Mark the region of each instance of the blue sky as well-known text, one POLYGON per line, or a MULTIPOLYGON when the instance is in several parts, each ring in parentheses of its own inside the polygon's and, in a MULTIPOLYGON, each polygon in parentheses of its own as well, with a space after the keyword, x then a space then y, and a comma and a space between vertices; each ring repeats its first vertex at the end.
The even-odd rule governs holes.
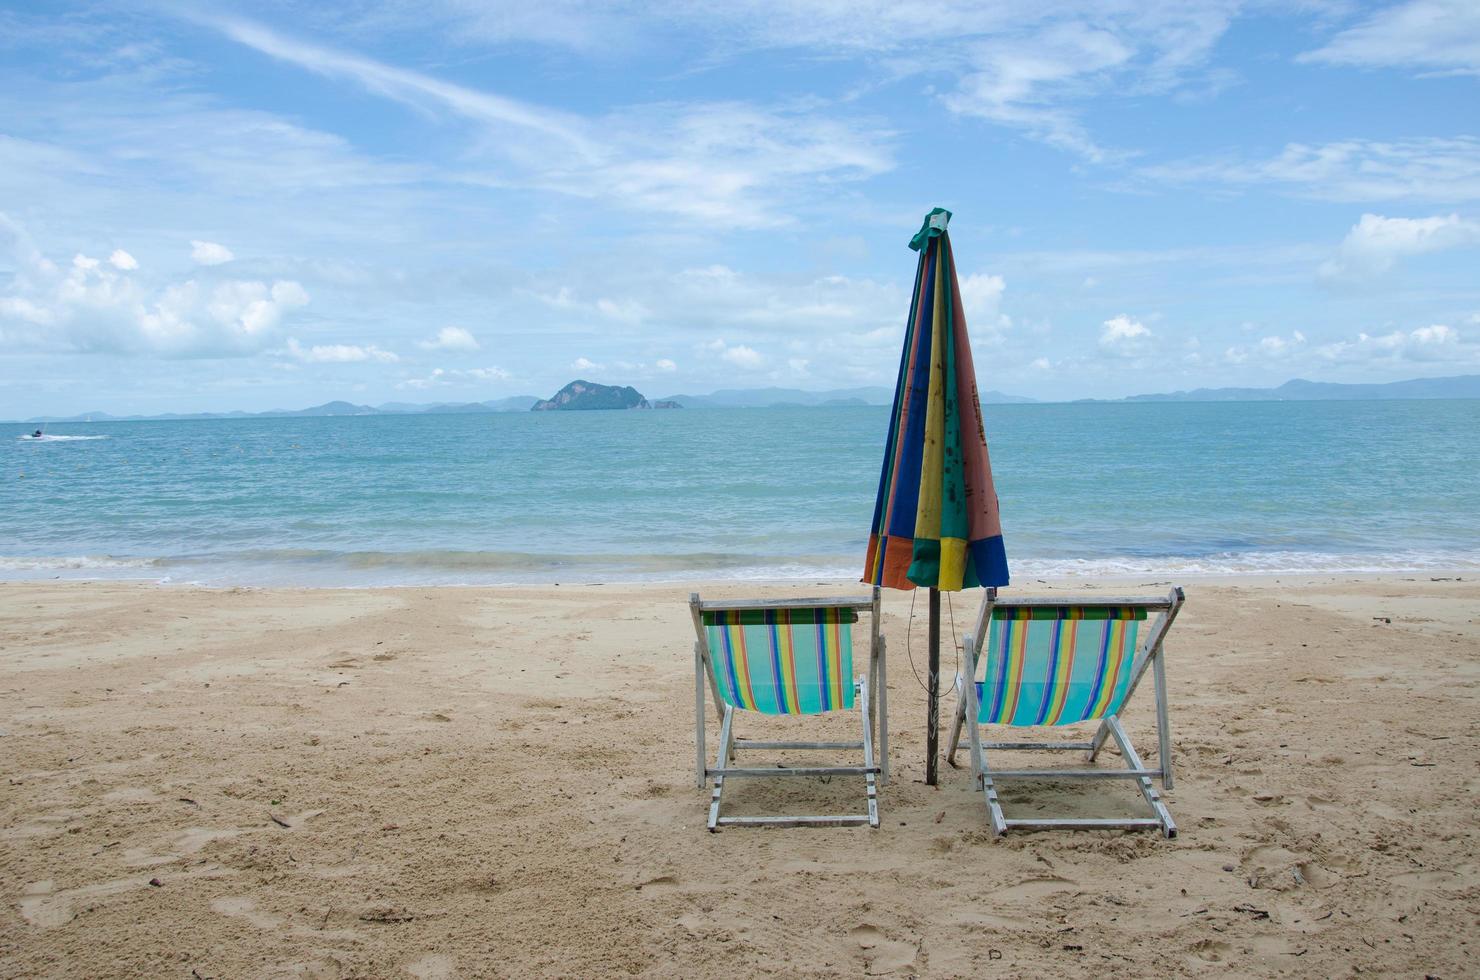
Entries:
POLYGON ((98 409, 118 413, 297 407, 322 401, 466 401, 551 392, 573 377, 634 386, 651 396, 770 385, 816 389, 893 383, 915 261, 905 245, 929 207, 947 206, 982 386, 1050 400, 1207 386, 1278 384, 1292 377, 1370 382, 1480 371, 1480 11, 1474 0, 1411 0, 1395 4, 1186 2, 991 3, 835 2, 477 3, 465 0, 328 4, 262 0, 250 4, 0 3, 0 418, 98 409))

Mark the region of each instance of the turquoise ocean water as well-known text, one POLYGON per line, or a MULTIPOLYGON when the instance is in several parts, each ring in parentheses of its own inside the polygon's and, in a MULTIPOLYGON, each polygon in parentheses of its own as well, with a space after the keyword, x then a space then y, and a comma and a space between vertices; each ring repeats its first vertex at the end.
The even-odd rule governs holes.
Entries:
MULTIPOLYGON (((862 407, 131 422, 51 425, 48 434, 103 438, 21 441, 29 425, 0 425, 4 523, 0 527, 0 578, 125 578, 214 584, 326 586, 659 580, 854 578, 861 572, 887 422, 887 409, 862 407)), ((988 433, 1013 578, 1301 571, 1480 570, 1480 401, 1266 403, 1125 403, 986 406, 988 433)))

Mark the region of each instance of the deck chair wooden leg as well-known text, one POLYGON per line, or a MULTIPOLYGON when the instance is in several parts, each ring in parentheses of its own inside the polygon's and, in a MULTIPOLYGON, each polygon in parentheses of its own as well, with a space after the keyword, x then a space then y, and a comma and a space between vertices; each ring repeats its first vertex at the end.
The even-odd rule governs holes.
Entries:
POLYGON ((1172 752, 1168 718, 1167 695, 1165 676, 1164 658, 1158 652, 1153 663, 1157 716, 1159 751, 1159 767, 1162 773, 1161 779, 1163 791, 1173 790, 1172 759, 1172 752))
POLYGON ((1089 763, 1095 762, 1099 753, 1103 748, 1105 743, 1111 734, 1108 723, 1108 719, 1102 719, 1090 744, 1086 758, 1089 763))
MULTIPOLYGON (((968 716, 966 688, 969 683, 975 695, 975 650, 973 634, 968 633, 963 638, 962 648, 965 654, 962 664, 962 669, 956 674, 955 683, 956 705, 953 725, 946 758, 951 766, 956 767, 955 755, 959 747, 960 737, 968 716)), ((974 725, 977 715, 973 713, 969 715, 974 725)))
POLYGON ((887 705, 887 674, 886 645, 882 635, 879 639, 878 679, 874 689, 874 696, 877 700, 879 720, 878 726, 879 744, 880 785, 887 785, 889 778, 888 716, 887 705))
MULTIPOLYGON (((1169 839, 1177 837, 1177 829, 1173 820, 1160 798, 1149 777, 1141 776, 1134 780, 1143 797, 1161 826, 1164 836, 1169 839)), ((1127 767, 1133 771, 1145 768, 1132 743, 1115 715, 1110 715, 1105 720, 1120 750, 1127 767)))
POLYGON ((876 775, 873 771, 875 764, 873 733, 870 710, 869 687, 867 679, 860 679, 857 685, 858 695, 862 700, 862 721, 864 729, 863 748, 866 768, 870 771, 865 773, 868 823, 871 828, 879 827, 876 775))
POLYGON ((951 733, 946 754, 946 761, 953 767, 958 767, 955 758, 959 745, 966 717, 965 684, 962 674, 958 673, 955 678, 954 687, 956 695, 956 704, 951 733))
MULTIPOLYGON (((865 740, 871 752, 876 749, 873 733, 879 731, 878 723, 879 719, 879 706, 876 700, 866 701, 868 707, 864 712, 865 726, 865 740)), ((879 686, 880 676, 878 659, 874 656, 871 660, 867 677, 867 685, 870 690, 877 691, 879 686)))
MULTIPOLYGON (((733 755, 733 720, 737 709, 727 705, 723 707, 724 714, 720 737, 720 747, 717 768, 722 769, 728 767, 733 755)), ((715 774, 708 820, 708 828, 712 833, 717 831, 720 812, 721 801, 725 778, 723 774, 715 774)))
POLYGON ((705 787, 706 779, 705 713, 704 670, 701 645, 696 642, 694 647, 695 663, 695 696, 697 787, 701 789, 705 787))
MULTIPOLYGON (((958 719, 953 736, 953 743, 958 737, 962 723, 968 724, 972 772, 982 790, 994 838, 1003 836, 1007 829, 1007 823, 992 779, 978 721, 980 712, 975 684, 968 681, 964 683, 963 696, 959 697, 958 719)), ((972 654, 973 647, 966 645, 962 674, 966 678, 975 677, 975 660, 972 654)))
POLYGON ((1007 822, 990 773, 990 769, 985 750, 981 743, 979 731, 974 724, 973 729, 977 736, 973 741, 973 769, 980 782, 994 838, 1000 837, 1007 832, 1007 822))

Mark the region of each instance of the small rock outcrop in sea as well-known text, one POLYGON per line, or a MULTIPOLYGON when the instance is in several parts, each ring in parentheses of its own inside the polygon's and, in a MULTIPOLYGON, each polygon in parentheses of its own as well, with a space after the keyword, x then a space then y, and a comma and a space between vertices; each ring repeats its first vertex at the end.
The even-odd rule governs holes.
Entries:
POLYGON ((683 407, 680 402, 669 400, 659 400, 652 403, 653 409, 680 409, 683 407))
POLYGON ((635 389, 629 386, 624 387, 601 385, 582 380, 576 380, 566 385, 550 399, 537 402, 532 406, 531 411, 573 410, 610 410, 647 409, 653 406, 635 389))

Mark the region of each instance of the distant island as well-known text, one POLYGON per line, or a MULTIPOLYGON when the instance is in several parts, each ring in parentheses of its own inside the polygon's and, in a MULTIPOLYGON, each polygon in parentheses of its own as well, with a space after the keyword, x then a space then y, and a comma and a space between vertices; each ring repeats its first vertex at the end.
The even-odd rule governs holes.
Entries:
MULTIPOLYGON (((649 402, 635 389, 575 381, 547 400, 529 394, 479 402, 450 402, 423 404, 392 402, 374 406, 338 401, 296 410, 117 416, 102 412, 89 412, 65 417, 37 416, 19 421, 29 424, 39 423, 356 416, 375 415, 476 414, 573 409, 570 404, 558 404, 574 385, 584 386, 593 394, 567 397, 566 403, 593 401, 589 408, 652 408, 721 409, 746 408, 882 406, 892 405, 893 389, 870 387, 816 391, 773 387, 757 389, 721 389, 706 395, 677 394, 649 402)), ((1450 399, 1480 399, 1480 374, 1372 384, 1326 383, 1295 379, 1273 388, 1207 388, 1158 394, 1133 395, 1122 399, 1084 399, 1080 401, 1139 402, 1450 399)), ((987 389, 979 394, 982 404, 1034 404, 1038 400, 987 389)), ((577 403, 576 410, 589 406, 577 403)))
POLYGON ((684 406, 669 400, 661 400, 652 404, 634 388, 603 385, 578 379, 567 384, 550 399, 538 401, 531 407, 531 411, 568 411, 658 409, 676 409, 684 406))

